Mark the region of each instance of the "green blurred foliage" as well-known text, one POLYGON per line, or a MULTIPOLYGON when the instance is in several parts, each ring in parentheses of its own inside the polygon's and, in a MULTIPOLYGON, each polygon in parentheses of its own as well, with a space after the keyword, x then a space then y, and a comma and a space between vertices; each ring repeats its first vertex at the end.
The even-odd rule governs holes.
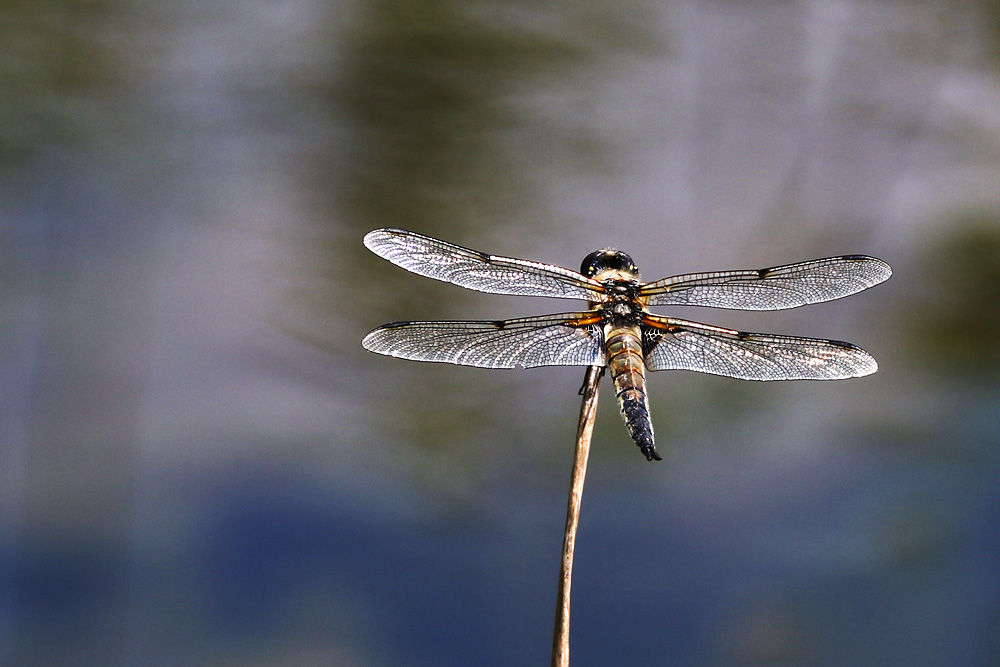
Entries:
POLYGON ((4 102, 0 106, 0 168, 16 167, 31 156, 32 152, 46 145, 69 145, 80 141, 90 130, 88 126, 94 119, 92 102, 112 85, 121 83, 125 76, 128 61, 113 45, 114 30, 110 19, 122 12, 122 5, 109 0, 8 0, 0 4, 0 83, 4 102))
POLYGON ((994 63, 1000 63, 1000 0, 979 0, 974 4, 978 7, 977 14, 984 19, 979 23, 979 27, 982 31, 987 50, 994 63))
MULTIPOLYGON (((352 277, 362 272, 376 299, 370 303, 370 313, 384 320, 453 317, 441 302, 439 289, 389 266, 366 251, 359 241, 368 230, 389 226, 407 228, 461 244, 475 244, 470 228, 515 230, 551 214, 540 209, 538 176, 598 164, 603 150, 585 109, 597 71, 617 61, 659 48, 659 36, 643 21, 652 9, 642 0, 630 0, 616 6, 595 2, 494 2, 487 0, 379 0, 359 5, 354 16, 330 22, 328 73, 314 92, 326 126, 338 128, 328 141, 318 140, 303 167, 305 191, 316 203, 319 222, 312 260, 315 292, 301 295, 308 310, 323 317, 342 312, 338 284, 352 283, 352 277), (551 103, 565 98, 574 108, 551 103)), ((458 305, 466 298, 455 289, 449 293, 458 305)), ((307 336, 323 341, 319 332, 307 336)))
POLYGON ((523 172, 524 162, 574 144, 591 156, 596 138, 579 127, 568 129, 561 120, 521 106, 532 90, 557 91, 582 82, 602 56, 611 58, 651 49, 657 40, 641 22, 648 9, 631 0, 628 9, 596 2, 577 3, 491 2, 483 0, 380 0, 362 5, 358 19, 338 28, 336 43, 346 56, 327 98, 337 123, 346 126, 346 138, 329 153, 333 169, 317 171, 320 175, 338 172, 337 208, 358 231, 391 224, 433 232, 447 238, 463 225, 478 221, 497 223, 494 217, 509 213, 532 192, 523 172), (521 134, 527 141, 512 141, 512 134, 521 134))
POLYGON ((1000 347, 997 342, 1000 325, 1000 213, 987 212, 964 215, 946 227, 946 233, 928 244, 919 261, 915 278, 919 275, 920 289, 914 291, 916 301, 909 313, 910 333, 919 359, 932 371, 961 382, 997 384, 1000 379, 1000 347))

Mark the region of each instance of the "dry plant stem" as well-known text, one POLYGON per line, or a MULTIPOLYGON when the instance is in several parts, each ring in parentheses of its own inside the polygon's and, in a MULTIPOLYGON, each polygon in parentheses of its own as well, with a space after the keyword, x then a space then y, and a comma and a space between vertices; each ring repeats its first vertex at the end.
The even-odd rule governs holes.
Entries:
POLYGON ((590 446, 596 415, 599 382, 604 368, 592 366, 588 368, 581 392, 583 396, 571 480, 571 487, 568 502, 558 589, 551 664, 555 667, 569 667, 570 598, 574 549, 590 446))

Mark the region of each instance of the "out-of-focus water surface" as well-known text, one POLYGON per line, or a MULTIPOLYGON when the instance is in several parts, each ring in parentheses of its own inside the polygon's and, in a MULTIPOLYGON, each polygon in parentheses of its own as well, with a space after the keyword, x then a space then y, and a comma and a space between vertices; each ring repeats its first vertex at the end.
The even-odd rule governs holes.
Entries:
POLYGON ((888 284, 839 302, 773 313, 682 310, 674 314, 724 326, 849 340, 873 352, 882 367, 873 377, 843 382, 755 384, 678 372, 649 378, 653 417, 665 462, 648 465, 628 437, 606 386, 599 416, 574 570, 574 665, 986 665, 1000 662, 1000 12, 992 1, 618 2, 226 1, 12 3, 0 11, 0 405, 0 663, 14 665, 522 665, 548 660, 559 548, 582 368, 488 371, 375 357, 359 347, 363 333, 387 320, 506 317, 568 310, 566 302, 487 296, 407 274, 365 251, 360 237, 377 226, 405 227, 482 250, 576 267, 590 250, 613 245, 632 253, 646 280, 692 271, 765 266, 842 253, 876 254, 895 268, 888 284))

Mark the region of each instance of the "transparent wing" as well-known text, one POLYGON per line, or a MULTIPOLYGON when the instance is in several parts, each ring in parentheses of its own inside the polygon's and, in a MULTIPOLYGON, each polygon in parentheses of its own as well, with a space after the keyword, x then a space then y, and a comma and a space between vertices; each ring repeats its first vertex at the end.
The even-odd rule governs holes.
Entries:
POLYGON ((740 270, 680 275, 666 278, 643 285, 639 295, 646 297, 646 305, 687 305, 749 310, 774 310, 794 307, 841 298, 871 287, 888 279, 891 274, 890 266, 878 258, 862 255, 845 255, 756 270, 740 270))
POLYGON ((841 341, 741 332, 674 318, 662 317, 647 314, 642 319, 647 368, 652 371, 667 370, 690 370, 742 379, 763 381, 808 379, 821 380, 843 379, 868 375, 877 371, 877 363, 869 354, 857 346, 841 341))
POLYGON ((500 321, 454 321, 398 322, 385 325, 369 333, 361 343, 370 351, 411 360, 449 363, 486 368, 506 368, 563 365, 604 365, 603 336, 593 313, 564 313, 500 321))
POLYGON ((574 271, 556 266, 512 258, 490 255, 404 230, 387 228, 372 231, 365 236, 364 243, 374 253, 411 272, 471 289, 490 293, 525 296, 541 296, 599 301, 604 290, 600 283, 574 271))

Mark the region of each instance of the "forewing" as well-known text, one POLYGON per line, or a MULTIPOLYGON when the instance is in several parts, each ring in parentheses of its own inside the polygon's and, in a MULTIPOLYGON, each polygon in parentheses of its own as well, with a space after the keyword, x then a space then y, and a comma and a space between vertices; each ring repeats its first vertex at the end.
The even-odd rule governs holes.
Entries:
POLYGON ((889 278, 891 274, 890 266, 878 258, 862 255, 845 255, 756 270, 743 270, 688 274, 670 277, 646 284, 640 289, 640 296, 646 297, 646 304, 651 306, 668 305, 687 305, 749 310, 774 310, 794 307, 841 298, 871 287, 889 278))
POLYGON ((647 315, 642 318, 646 364, 649 370, 690 370, 742 379, 763 381, 808 379, 821 380, 843 379, 868 375, 877 371, 877 363, 867 352, 852 344, 841 341, 741 332, 679 319, 647 315))
POLYGON ((370 351, 411 360, 449 363, 486 368, 506 368, 563 365, 604 365, 603 336, 593 313, 565 313, 500 321, 454 321, 398 322, 385 325, 369 333, 361 343, 370 351))
POLYGON ((364 243, 374 253, 411 272, 471 289, 490 293, 525 296, 541 296, 599 301, 604 290, 600 283, 569 269, 530 261, 487 254, 404 230, 388 228, 371 231, 365 236, 364 243))

